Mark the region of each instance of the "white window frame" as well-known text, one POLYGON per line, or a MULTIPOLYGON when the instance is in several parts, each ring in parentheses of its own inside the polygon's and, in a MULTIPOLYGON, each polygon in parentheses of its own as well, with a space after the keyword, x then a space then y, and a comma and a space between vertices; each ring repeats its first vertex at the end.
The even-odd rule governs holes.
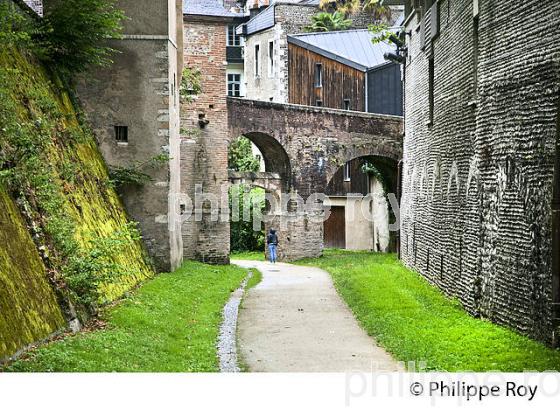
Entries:
POLYGON ((236 34, 236 30, 237 26, 233 24, 226 26, 226 36, 227 40, 226 45, 229 47, 241 47, 242 45, 242 37, 236 34), (239 44, 235 44, 236 39, 239 44), (232 33, 230 33, 230 29, 232 29, 232 33), (233 34, 233 39, 232 37, 233 34))
POLYGON ((274 48, 275 44, 274 40, 270 40, 269 42, 268 40, 268 51, 267 49, 268 57, 268 76, 269 78, 273 78, 275 73, 274 54, 274 48))
POLYGON ((262 64, 260 57, 261 51, 261 46, 260 42, 254 44, 254 77, 256 78, 260 78, 260 72, 262 64))
POLYGON ((322 88, 323 86, 323 64, 321 63, 315 63, 314 79, 315 87, 318 88, 322 88), (318 70, 319 66, 321 68, 318 70))
POLYGON ((238 97, 242 97, 241 88, 242 81, 242 77, 241 73, 233 73, 229 72, 231 73, 227 73, 227 95, 229 96, 238 97), (231 95, 230 96, 230 92, 229 88, 230 84, 237 85, 238 85, 239 91, 239 96, 231 95), (229 78, 230 74, 232 76, 239 76, 239 81, 230 81, 229 78))
POLYGON ((350 162, 351 161, 349 161, 344 164, 343 174, 344 172, 343 178, 345 183, 351 181, 350 162))

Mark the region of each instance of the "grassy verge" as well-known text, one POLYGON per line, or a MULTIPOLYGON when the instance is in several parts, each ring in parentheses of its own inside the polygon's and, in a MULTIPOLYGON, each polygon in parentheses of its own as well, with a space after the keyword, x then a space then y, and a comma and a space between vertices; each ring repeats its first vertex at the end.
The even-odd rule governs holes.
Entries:
POLYGON ((246 275, 246 270, 233 266, 212 266, 187 261, 181 268, 172 273, 163 274, 148 282, 117 306, 107 309, 102 318, 108 323, 105 329, 72 336, 37 349, 5 369, 9 371, 58 372, 206 372, 218 371, 218 359, 216 353, 216 342, 222 317, 222 308, 229 298, 231 291, 236 290, 246 275))
POLYGON ((464 371, 502 371, 515 372, 527 370, 560 370, 560 351, 554 350, 505 328, 469 316, 458 302, 450 300, 420 276, 404 267, 393 255, 377 254, 361 252, 327 251, 322 258, 305 260, 300 263, 321 267, 332 275, 336 288, 367 332, 400 361, 427 362, 427 370, 464 371))
POLYGON ((250 279, 248 280, 247 285, 245 290, 246 292, 250 290, 252 288, 258 285, 262 280, 262 273, 257 269, 251 269, 252 275, 250 279))
POLYGON ((232 260, 249 260, 262 261, 266 261, 264 251, 248 251, 244 252, 236 252, 232 253, 230 257, 231 257, 232 260))

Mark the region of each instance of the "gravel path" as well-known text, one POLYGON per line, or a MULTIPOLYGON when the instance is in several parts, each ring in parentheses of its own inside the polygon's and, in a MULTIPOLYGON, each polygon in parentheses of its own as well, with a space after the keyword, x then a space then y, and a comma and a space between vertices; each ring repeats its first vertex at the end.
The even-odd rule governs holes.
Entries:
POLYGON ((238 349, 250 371, 257 372, 298 372, 397 371, 403 368, 385 351, 376 345, 375 340, 368 336, 358 324, 352 313, 336 292, 329 274, 321 269, 280 263, 273 265, 266 262, 248 261, 232 261, 237 265, 247 268, 256 268, 262 272, 263 280, 259 285, 248 292, 239 311, 238 326, 238 349))
POLYGON ((218 339, 218 353, 220 372, 239 372, 237 349, 236 342, 238 313, 240 303, 243 297, 248 280, 253 276, 250 271, 247 277, 238 289, 233 292, 228 302, 224 307, 223 312, 223 318, 218 339))

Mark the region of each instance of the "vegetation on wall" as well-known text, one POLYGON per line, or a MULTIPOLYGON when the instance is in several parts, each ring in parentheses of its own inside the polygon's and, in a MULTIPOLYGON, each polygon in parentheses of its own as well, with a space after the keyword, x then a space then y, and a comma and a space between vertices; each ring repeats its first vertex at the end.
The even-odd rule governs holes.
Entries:
POLYGON ((47 279, 46 271, 39 254, 16 205, 0 184, 0 335, 0 359, 11 356, 24 346, 47 337, 65 326, 65 322, 54 292, 47 279))
POLYGON ((170 159, 169 154, 159 154, 146 161, 137 161, 132 165, 127 167, 121 166, 113 166, 109 168, 109 172, 110 180, 117 188, 125 186, 142 186, 154 179, 143 170, 151 168, 156 168, 168 164, 170 159))
POLYGON ((186 66, 183 70, 179 92, 182 102, 192 102, 197 94, 198 96, 202 91, 202 86, 201 73, 199 69, 186 66))
POLYGON ((107 170, 93 136, 87 127, 79 121, 70 98, 58 74, 46 70, 35 57, 23 48, 17 37, 10 46, 0 49, 0 182, 17 202, 40 252, 50 280, 63 299, 83 308, 80 312, 84 314, 95 312, 98 305, 115 299, 143 279, 154 274, 137 233, 129 224, 123 207, 109 179, 107 170))
POLYGON ((387 19, 391 17, 391 9, 387 6, 383 6, 380 0, 320 0, 320 8, 327 11, 337 11, 347 16, 362 12, 371 16, 373 20, 379 21, 377 20, 387 19))

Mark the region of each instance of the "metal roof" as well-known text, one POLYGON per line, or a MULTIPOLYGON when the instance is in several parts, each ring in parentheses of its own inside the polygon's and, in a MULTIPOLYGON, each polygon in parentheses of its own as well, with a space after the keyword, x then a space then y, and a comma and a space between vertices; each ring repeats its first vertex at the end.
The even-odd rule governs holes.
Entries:
POLYGON ((387 62, 384 57, 385 53, 394 51, 394 46, 383 42, 375 44, 371 41, 375 35, 371 33, 366 29, 358 30, 336 31, 330 32, 310 33, 288 36, 288 41, 299 46, 329 58, 363 71, 386 64, 387 62))
POLYGON ((240 13, 234 13, 228 10, 217 0, 184 0, 183 7, 183 14, 188 15, 213 16, 211 17, 239 17, 244 15, 240 13))

